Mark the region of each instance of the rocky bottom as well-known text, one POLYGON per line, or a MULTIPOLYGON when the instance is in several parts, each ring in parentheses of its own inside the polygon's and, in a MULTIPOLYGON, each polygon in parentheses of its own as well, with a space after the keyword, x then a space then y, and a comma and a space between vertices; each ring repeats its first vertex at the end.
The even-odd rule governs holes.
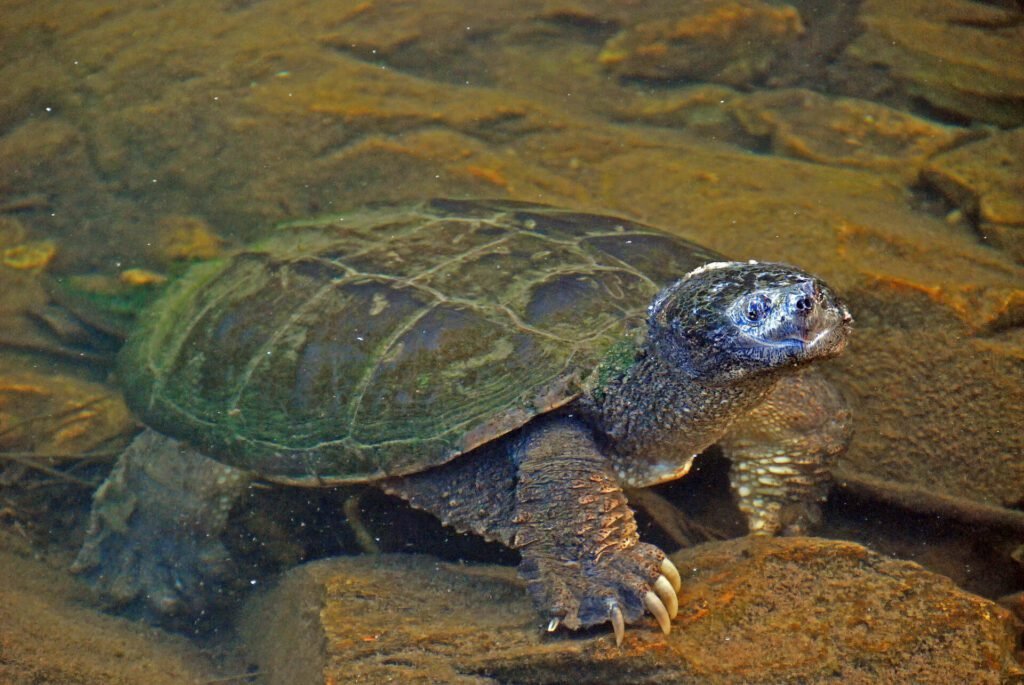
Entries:
POLYGON ((301 685, 317 683, 561 683, 569 672, 577 683, 882 683, 1004 683, 1024 673, 1014 660, 1015 638, 1009 613, 992 602, 960 590, 952 582, 913 563, 893 560, 851 543, 812 538, 765 539, 745 538, 701 545, 672 556, 684 577, 679 612, 672 634, 664 637, 652 619, 627 629, 623 645, 617 648, 610 628, 576 634, 544 632, 511 568, 449 564, 426 556, 398 555, 330 559, 301 566, 285 575, 276 588, 248 603, 241 630, 268 683, 301 685))
POLYGON ((62 569, 71 559, 40 558, 24 540, 5 530, 0 538, 0 682, 12 685, 45 683, 136 684, 237 682, 253 685, 404 682, 411 683, 560 683, 570 672, 578 683, 849 683, 912 682, 920 684, 1021 682, 1024 672, 1014 659, 1018 629, 1008 611, 911 562, 894 560, 853 543, 812 538, 745 538, 704 544, 672 555, 684 578, 678 615, 671 634, 665 637, 651 618, 629 627, 619 648, 609 626, 576 633, 546 633, 512 567, 444 562, 430 556, 394 554, 337 557, 297 566, 266 591, 256 593, 245 603, 235 640, 214 636, 202 649, 185 638, 92 609, 84 585, 62 569))

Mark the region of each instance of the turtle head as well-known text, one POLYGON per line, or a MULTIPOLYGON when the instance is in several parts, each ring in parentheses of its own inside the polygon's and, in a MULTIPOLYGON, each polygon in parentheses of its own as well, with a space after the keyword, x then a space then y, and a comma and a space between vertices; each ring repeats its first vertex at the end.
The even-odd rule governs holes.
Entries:
POLYGON ((826 283, 800 270, 783 264, 748 262, 719 262, 701 266, 661 292, 649 309, 649 339, 654 353, 692 377, 713 384, 726 383, 837 355, 844 349, 852 324, 852 318, 846 306, 826 283))

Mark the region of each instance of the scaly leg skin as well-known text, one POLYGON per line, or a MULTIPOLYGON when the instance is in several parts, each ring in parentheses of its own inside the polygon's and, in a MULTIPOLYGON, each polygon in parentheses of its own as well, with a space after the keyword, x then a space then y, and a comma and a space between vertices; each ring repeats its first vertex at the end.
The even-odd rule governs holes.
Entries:
POLYGON ((522 438, 498 441, 474 453, 421 473, 382 481, 382 490, 406 499, 411 505, 431 513, 461 532, 471 532, 520 550, 522 556, 521 575, 526 579, 532 598, 553 632, 560 624, 572 629, 611 622, 618 645, 623 641, 625 623, 639 620, 646 610, 653 614, 666 634, 678 608, 679 572, 658 548, 639 542, 633 515, 622 492, 587 429, 570 419, 539 421, 526 429, 522 438))
POLYGON ((247 488, 251 478, 245 472, 216 462, 171 439, 150 430, 141 433, 123 453, 105 483, 95 493, 86 539, 71 570, 84 576, 107 606, 163 624, 190 623, 194 617, 201 617, 224 598, 232 568, 230 557, 220 540, 230 508, 247 488))
POLYGON ((747 517, 751 534, 804 534, 821 520, 819 504, 824 500, 831 482, 831 468, 848 445, 852 434, 851 412, 841 394, 814 370, 781 379, 763 403, 735 423, 719 444, 731 462, 730 481, 740 509, 747 517))
POLYGON ((664 634, 668 634, 678 608, 679 574, 660 549, 639 541, 634 517, 605 457, 601 454, 588 429, 569 418, 543 422, 523 436, 515 455, 519 465, 514 518, 517 528, 513 544, 522 553, 521 571, 537 609, 549 618, 548 631, 555 630, 561 623, 572 630, 611 621, 618 645, 622 642, 625 623, 636 622, 648 611, 655 616, 664 634))

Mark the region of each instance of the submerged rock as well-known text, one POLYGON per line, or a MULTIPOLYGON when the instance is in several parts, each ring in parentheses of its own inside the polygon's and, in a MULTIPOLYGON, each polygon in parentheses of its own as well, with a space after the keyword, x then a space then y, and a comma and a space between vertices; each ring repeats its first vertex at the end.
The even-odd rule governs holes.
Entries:
POLYGON ((867 0, 862 4, 858 20, 865 31, 844 50, 832 73, 835 88, 845 93, 874 98, 897 106, 934 112, 959 121, 977 121, 1012 126, 1024 123, 1024 27, 1019 10, 997 8, 991 4, 966 0, 913 0, 898 2, 883 0, 867 0))
POLYGON ((21 368, 5 359, 0 361, 0 449, 2 453, 19 455, 19 459, 39 461, 69 459, 100 449, 105 449, 133 430, 135 423, 121 397, 106 386, 71 376, 48 374, 21 368))
POLYGON ((891 173, 907 186, 916 183, 923 165, 933 156, 959 144, 978 133, 945 125, 868 100, 829 96, 801 88, 765 90, 747 94, 723 86, 703 84, 652 93, 643 99, 627 100, 617 105, 615 115, 618 119, 682 130, 761 153, 770 150, 774 155, 820 164, 891 173))
POLYGON ((966 136, 965 131, 946 126, 873 102, 852 98, 831 98, 802 88, 759 92, 739 99, 728 108, 747 134, 769 139, 772 152, 778 155, 824 164, 893 172, 909 180, 915 180, 921 165, 931 156, 956 144, 966 136))
POLYGON ((1024 262, 1024 128, 996 134, 986 139, 963 146, 934 158, 923 171, 923 178, 938 189, 973 221, 984 238, 1012 254, 1020 262, 1024 262))
POLYGON ((597 630, 579 637, 544 632, 511 568, 446 564, 430 558, 399 555, 331 559, 294 569, 273 590, 249 603, 242 627, 251 654, 271 684, 374 683, 393 679, 408 683, 560 683, 571 673, 574 682, 607 684, 647 682, 714 683, 844 682, 999 683, 1023 673, 1013 660, 1014 636, 1008 610, 956 588, 947 578, 924 571, 916 564, 891 560, 855 544, 808 538, 764 539, 745 538, 687 549, 673 557, 683 574, 683 590, 675 631, 664 637, 651 620, 628 628, 623 646, 617 649, 611 631, 597 630))
POLYGON ((622 31, 607 43, 599 58, 602 64, 621 76, 639 79, 708 81, 737 86, 751 85, 766 74, 785 48, 805 32, 800 16, 793 6, 768 4, 754 0, 732 1, 703 0, 679 5, 676 14, 639 23, 622 31))

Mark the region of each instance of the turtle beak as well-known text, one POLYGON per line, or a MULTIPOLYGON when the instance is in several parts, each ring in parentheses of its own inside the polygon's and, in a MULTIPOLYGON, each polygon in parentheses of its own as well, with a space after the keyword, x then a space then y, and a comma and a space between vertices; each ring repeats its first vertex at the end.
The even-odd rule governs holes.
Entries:
POLYGON ((845 348, 853 323, 853 318, 845 304, 825 286, 808 282, 789 295, 788 306, 800 323, 796 326, 800 332, 797 338, 803 345, 805 355, 810 358, 820 358, 836 356, 845 348))

